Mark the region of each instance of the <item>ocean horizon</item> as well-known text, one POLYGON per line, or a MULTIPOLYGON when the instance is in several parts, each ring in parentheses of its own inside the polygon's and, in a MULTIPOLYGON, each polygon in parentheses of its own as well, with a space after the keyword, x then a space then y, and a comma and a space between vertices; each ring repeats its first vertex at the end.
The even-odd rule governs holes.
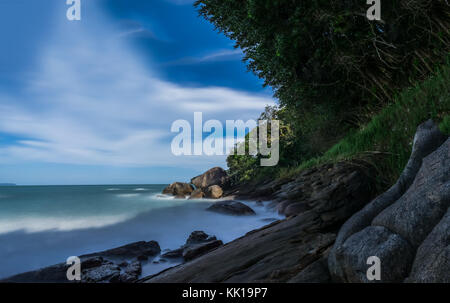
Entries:
MULTIPOLYGON (((69 257, 101 251, 139 241, 157 241, 163 251, 177 248, 183 245, 191 232, 201 230, 227 243, 252 230, 266 225, 268 220, 281 218, 277 213, 253 202, 244 202, 252 207, 256 212, 256 216, 237 217, 210 212, 205 209, 215 201, 206 199, 194 200, 180 199, 160 194, 165 184, 112 184, 108 185, 47 185, 5 186, 0 188, 0 274, 1 278, 63 262, 69 257)), ((150 259, 143 267, 143 275, 154 274, 168 267, 176 265, 178 261, 154 264, 150 259)))

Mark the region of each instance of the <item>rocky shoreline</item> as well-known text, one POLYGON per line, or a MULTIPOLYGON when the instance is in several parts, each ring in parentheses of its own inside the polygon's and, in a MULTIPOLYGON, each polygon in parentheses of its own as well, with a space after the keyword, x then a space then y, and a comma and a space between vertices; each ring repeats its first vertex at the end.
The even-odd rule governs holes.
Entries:
POLYGON ((450 139, 442 134, 432 121, 428 121, 419 126, 414 139, 411 157, 400 178, 387 192, 375 197, 371 168, 363 163, 341 163, 326 165, 308 170, 289 180, 272 181, 254 188, 234 188, 229 193, 244 197, 267 197, 273 200, 272 206, 288 217, 252 232, 197 259, 141 280, 146 283, 179 282, 186 283, 201 282, 369 282, 367 274, 369 257, 375 256, 381 260, 381 276, 379 282, 450 282, 450 215, 450 139))
MULTIPOLYGON (((186 183, 175 182, 162 191, 178 198, 197 199, 205 197, 219 199, 208 210, 233 215, 252 215, 253 210, 237 200, 247 199, 271 201, 268 206, 287 217, 282 220, 278 220, 226 244, 212 236, 200 231, 193 232, 185 244, 176 250, 164 252, 160 258, 179 258, 182 263, 156 274, 137 280, 141 272, 139 261, 161 255, 161 250, 156 242, 140 242, 104 252, 82 256, 82 267, 86 277, 83 282, 137 282, 149 283, 236 282, 367 282, 368 257, 375 256, 381 260, 381 282, 450 282, 450 209, 450 139, 442 134, 432 121, 428 121, 419 126, 415 137, 411 157, 397 183, 384 193, 376 197, 373 167, 363 162, 342 162, 309 169, 290 179, 270 181, 252 186, 230 187, 225 171, 220 168, 214 168, 186 183), (122 253, 132 257, 132 262, 124 263, 122 253)), ((44 277, 65 277, 65 263, 48 268, 15 276, 5 280, 11 282, 37 281, 48 282, 44 277)))

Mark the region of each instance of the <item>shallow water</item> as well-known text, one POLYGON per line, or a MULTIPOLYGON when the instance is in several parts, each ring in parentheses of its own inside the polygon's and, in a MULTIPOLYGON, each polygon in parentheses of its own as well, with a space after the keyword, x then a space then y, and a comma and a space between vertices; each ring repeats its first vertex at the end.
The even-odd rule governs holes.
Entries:
MULTIPOLYGON (((202 230, 218 238, 226 243, 245 234, 249 231, 269 223, 263 219, 272 218, 281 219, 277 214, 252 202, 244 202, 255 210, 256 216, 237 217, 213 213, 204 210, 214 201, 208 200, 182 200, 160 195, 164 185, 109 185, 105 186, 28 186, 0 187, 0 278, 65 261, 69 257, 108 249, 137 241, 157 240, 163 250, 177 248, 184 244, 190 233, 195 230, 202 230)), ((177 263, 167 263, 153 264, 151 259, 143 268, 144 275, 152 274, 177 263)))

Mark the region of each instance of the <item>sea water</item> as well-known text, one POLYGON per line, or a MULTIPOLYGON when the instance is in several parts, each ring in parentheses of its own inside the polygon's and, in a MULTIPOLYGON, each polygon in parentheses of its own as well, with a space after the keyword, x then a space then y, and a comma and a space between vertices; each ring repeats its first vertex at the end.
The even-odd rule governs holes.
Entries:
MULTIPOLYGON (((271 220, 282 218, 271 210, 252 202, 244 202, 256 211, 256 216, 245 216, 239 217, 214 213, 204 210, 215 201, 205 199, 201 200, 191 200, 177 199, 159 194, 166 185, 100 185, 96 186, 0 186, 0 279, 19 273, 37 269, 65 261, 68 257, 101 251, 138 241, 156 240, 160 245, 162 250, 175 249, 183 245, 192 231, 201 230, 216 237, 226 243, 243 235, 247 232, 265 225, 271 220)), ((176 265, 176 261, 156 264, 150 261, 143 267, 144 275, 153 274, 168 267, 176 265)))

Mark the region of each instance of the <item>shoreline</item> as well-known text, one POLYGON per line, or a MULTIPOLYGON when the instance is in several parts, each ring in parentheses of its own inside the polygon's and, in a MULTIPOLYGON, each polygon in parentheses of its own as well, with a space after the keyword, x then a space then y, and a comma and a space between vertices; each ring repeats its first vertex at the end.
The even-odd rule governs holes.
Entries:
MULTIPOLYGON (((89 260, 89 259, 105 255, 105 251, 100 251, 79 255, 82 260, 82 264, 87 261, 89 263, 93 262, 98 266, 103 268, 102 270, 116 271, 117 266, 125 261, 129 265, 133 264, 134 267, 139 269, 142 273, 134 277, 133 281, 147 276, 151 274, 155 274, 172 267, 178 265, 183 262, 182 258, 165 258, 161 256, 170 250, 162 246, 158 254, 150 255, 146 257, 132 252, 132 249, 127 249, 128 253, 133 253, 132 258, 127 257, 113 258, 108 257, 101 260, 89 260), (139 261, 140 265, 135 264, 135 261, 139 261)), ((61 283, 68 282, 65 276, 65 272, 68 267, 63 263, 53 263, 53 265, 44 266, 37 269, 14 274, 1 279, 1 282, 59 282, 61 283)), ((221 199, 214 200, 210 199, 202 199, 205 206, 200 208, 204 210, 203 216, 214 217, 217 215, 208 215, 209 212, 205 211, 206 207, 214 202, 228 201, 235 197, 228 196, 221 199)), ((257 216, 259 222, 270 217, 264 215, 266 211, 257 216)), ((257 201, 247 200, 244 202, 256 208, 257 201)), ((226 243, 243 236, 247 231, 226 241, 226 243)), ((220 215, 232 220, 234 216, 220 215)), ((139 242, 134 242, 122 246, 125 247, 139 242)), ((251 217, 250 222, 254 222, 256 218, 251 217)), ((246 222, 246 218, 242 218, 240 222, 246 222)), ((125 267, 120 269, 123 275, 125 267)), ((271 212, 274 216, 272 217, 277 217, 276 214, 271 212)), ((180 241, 179 246, 184 245, 180 241)), ((89 282, 101 282, 93 280, 89 282)), ((166 236, 171 238, 170 233, 166 236)), ((192 201, 193 204, 199 201, 192 201)), ((113 282, 121 282, 115 281, 113 276, 113 282)), ((172 246, 171 250, 175 249, 172 246)), ((263 222, 261 224, 267 224, 263 222)))

